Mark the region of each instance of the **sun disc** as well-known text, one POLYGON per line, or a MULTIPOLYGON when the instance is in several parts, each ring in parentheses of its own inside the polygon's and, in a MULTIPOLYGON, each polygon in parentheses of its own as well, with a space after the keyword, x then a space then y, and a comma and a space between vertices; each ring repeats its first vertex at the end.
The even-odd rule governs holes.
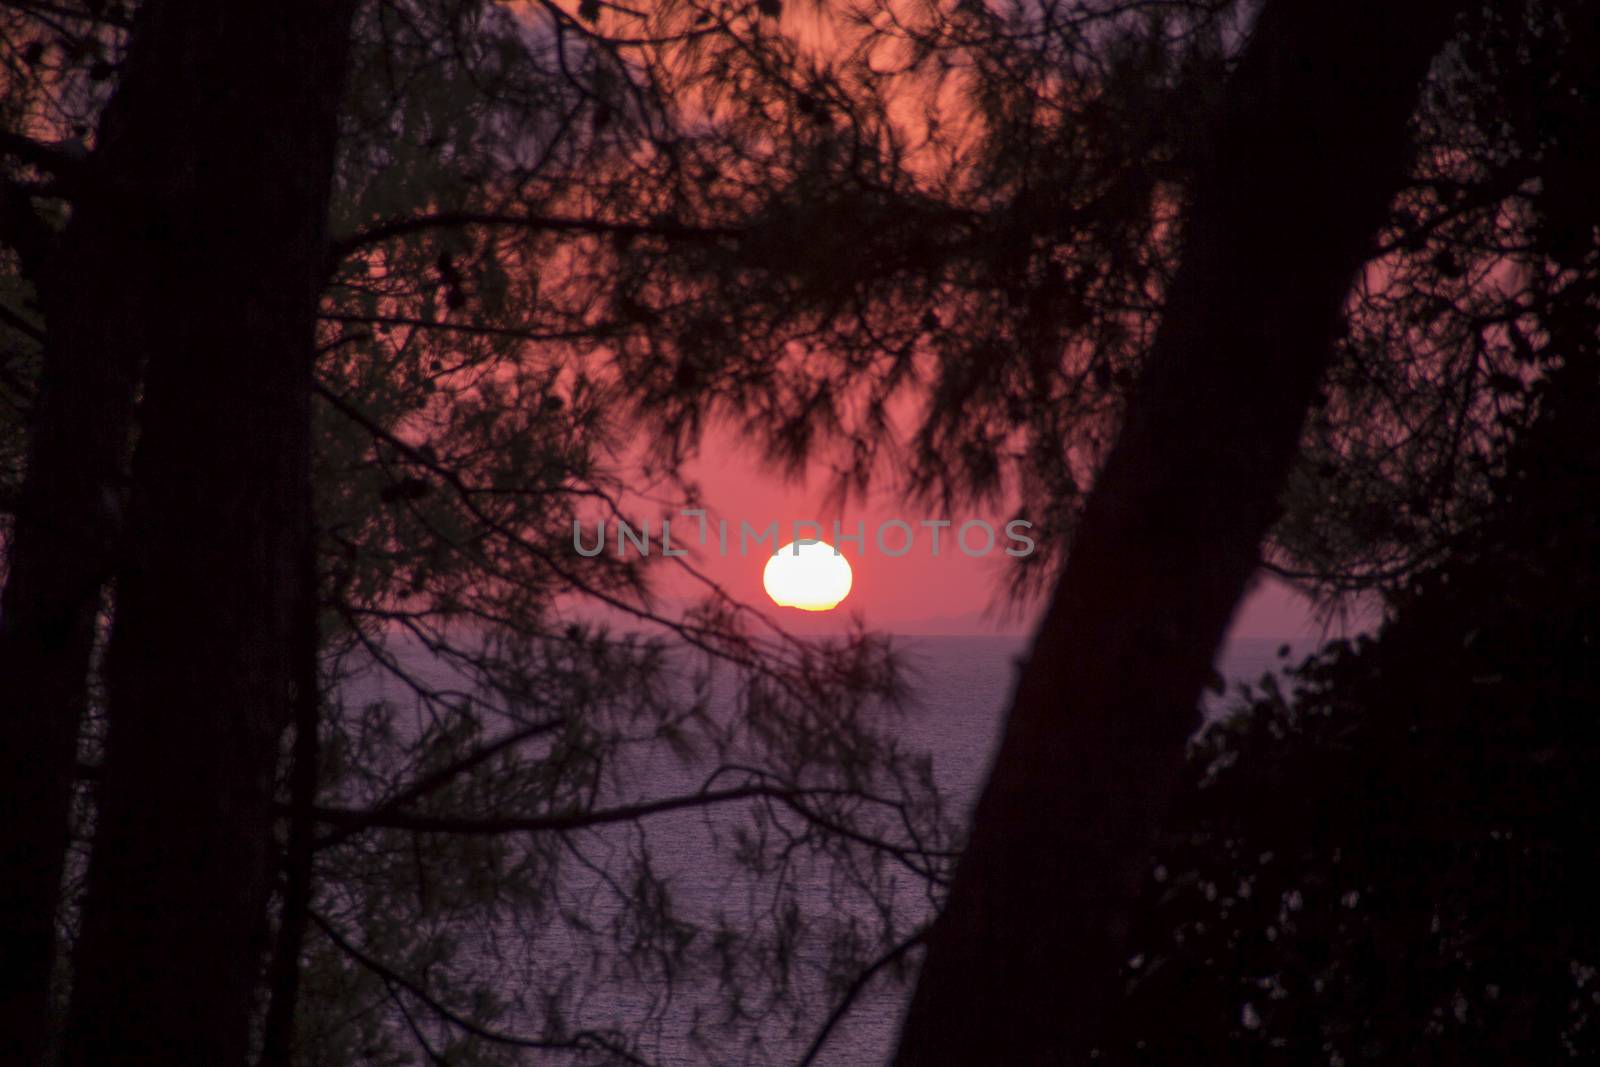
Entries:
POLYGON ((836 554, 834 547, 820 540, 802 539, 783 546, 767 563, 763 572, 763 586, 776 605, 808 611, 827 611, 838 605, 850 592, 853 582, 852 569, 843 554, 836 554))

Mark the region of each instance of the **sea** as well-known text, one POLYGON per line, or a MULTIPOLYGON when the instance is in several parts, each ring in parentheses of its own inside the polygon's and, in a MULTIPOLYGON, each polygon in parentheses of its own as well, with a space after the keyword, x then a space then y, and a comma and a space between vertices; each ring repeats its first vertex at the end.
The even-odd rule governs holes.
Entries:
MULTIPOLYGON (((887 976, 868 983, 810 1061, 804 1059, 827 1012, 828 991, 838 983, 824 974, 825 947, 801 937, 789 948, 799 987, 810 983, 816 1006, 810 1015, 773 1012, 727 1023, 732 1005, 720 1002, 714 981, 665 989, 659 981, 618 972, 597 983, 568 1013, 567 1026, 632 1034, 640 1060, 661 1067, 756 1067, 763 1064, 824 1067, 874 1067, 887 1061, 909 993, 905 980, 887 976)), ((1026 639, 1012 636, 912 636, 895 638, 909 669, 910 699, 894 727, 903 744, 930 756, 936 784, 951 811, 965 813, 981 788, 1026 639)), ((750 907, 764 887, 728 857, 749 815, 730 808, 709 814, 697 811, 649 819, 649 844, 673 907, 694 920, 750 907)), ((470 970, 493 985, 504 972, 505 996, 514 1002, 531 960, 591 957, 599 942, 589 943, 570 924, 543 931, 503 929, 492 948, 467 949, 470 970), (524 939, 527 953, 507 952, 506 941, 524 939)), ((1307 638, 1241 637, 1230 640, 1216 664, 1227 692, 1206 695, 1201 721, 1213 721, 1236 702, 1239 688, 1296 663, 1316 645, 1307 638)), ((563 875, 565 908, 578 908, 580 923, 604 929, 619 911, 609 900, 607 872, 578 865, 563 875)), ((815 864, 791 870, 797 913, 826 916, 841 906, 836 873, 815 864)), ((609 803, 680 793, 694 778, 680 761, 666 756, 639 764, 632 796, 616 796, 609 803)), ((365 670, 349 677, 342 695, 348 703, 385 702, 401 717, 416 694, 380 670, 365 670)), ((588 845, 623 856, 636 846, 631 826, 598 834, 588 845)), ((509 1032, 538 1032, 536 1019, 519 1020, 513 1012, 499 1024, 509 1032)), ((925 889, 915 887, 896 907, 928 910, 925 889)), ((416 649, 401 652, 416 666, 416 649)))

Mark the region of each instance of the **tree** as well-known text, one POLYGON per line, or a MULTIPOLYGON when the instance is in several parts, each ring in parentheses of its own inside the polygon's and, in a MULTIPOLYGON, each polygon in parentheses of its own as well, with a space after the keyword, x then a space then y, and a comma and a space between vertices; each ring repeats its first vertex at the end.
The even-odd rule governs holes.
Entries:
POLYGON ((1596 742, 1594 643, 1597 608, 1592 420, 1597 400, 1594 308, 1581 298, 1566 304, 1562 344, 1542 357, 1526 406, 1499 423, 1501 466, 1487 473, 1491 499, 1441 560, 1395 594, 1389 619, 1375 636, 1332 645, 1294 670, 1292 692, 1272 684, 1252 692, 1195 747, 1180 811, 1159 849, 1161 879, 1148 893, 1130 999, 1106 1051, 1111 1062, 1162 1062, 1173 1054, 1280 1064, 1336 1056, 1344 1062, 1492 1063, 1515 1057, 1583 1059, 1595 1053, 1593 978, 1600 937, 1586 904, 1597 798, 1589 773, 1596 742))
MULTIPOLYGON (((1337 1055, 1345 1061, 1498 1062, 1509 1056, 1576 1059, 1593 1054, 1592 969, 1598 939, 1584 902, 1596 799, 1585 770, 1595 743, 1593 636, 1596 617, 1593 417, 1596 403, 1595 205, 1566 191, 1593 174, 1594 38, 1578 8, 1531 5, 1472 13, 1448 96, 1431 107, 1462 116, 1453 141, 1480 146, 1460 167, 1504 165, 1548 177, 1517 192, 1497 246, 1462 239, 1456 247, 1496 261, 1442 311, 1515 331, 1486 341, 1448 325, 1438 336, 1470 360, 1498 341, 1512 349, 1482 425, 1460 446, 1461 462, 1480 489, 1430 536, 1430 561, 1385 586, 1386 622, 1371 639, 1333 645, 1295 670, 1292 692, 1271 685, 1250 693, 1194 751, 1179 815, 1159 850, 1162 880, 1152 887, 1117 1055, 1158 1060, 1180 1047, 1185 1056, 1282 1062, 1337 1055)), ((1397 324, 1421 305, 1402 298, 1388 309, 1397 324)))
MULTIPOLYGON (((249 22, 191 20, 180 6, 142 7, 127 58, 94 81, 117 77, 88 166, 160 145, 191 184, 153 173, 100 215, 100 186, 32 185, 24 201, 70 201, 74 228, 97 218, 116 240, 85 240, 116 300, 74 308, 83 327, 111 332, 91 369, 122 376, 104 388, 129 408, 141 386, 137 464, 114 601, 106 750, 94 812, 91 870, 79 928, 68 1060, 206 1045, 208 1058, 238 1059, 259 992, 254 981, 274 812, 269 805, 280 732, 298 710, 265 1056, 286 1058, 312 896, 325 876, 370 874, 393 839, 452 833, 491 867, 529 832, 565 833, 529 850, 550 873, 586 827, 640 818, 626 804, 589 815, 635 734, 720 755, 703 789, 651 800, 644 812, 746 802, 759 839, 738 844, 759 877, 796 850, 861 868, 843 876, 868 894, 883 883, 879 852, 935 878, 942 827, 915 807, 928 785, 916 766, 857 721, 865 701, 894 693, 881 646, 865 640, 827 654, 745 634, 723 596, 681 622, 654 613, 636 569, 611 559, 580 569, 553 554, 578 501, 609 503, 596 459, 616 395, 559 358, 579 346, 657 328, 665 316, 626 308, 594 320, 606 260, 667 256, 662 244, 726 243, 746 232, 715 223, 743 194, 698 199, 670 174, 732 158, 731 174, 751 160, 737 136, 684 136, 646 90, 668 67, 624 63, 621 46, 555 7, 543 29, 460 5, 374 5, 357 21, 358 56, 376 91, 344 109, 336 211, 348 230, 325 248, 314 193, 280 171, 315 175, 330 147, 309 116, 329 122, 336 56, 301 78, 296 49, 333 48, 332 33, 307 33, 294 47, 249 22), (324 399, 314 460, 342 477, 318 493, 330 666, 355 644, 408 684, 417 675, 385 652, 400 627, 470 676, 473 704, 419 684, 421 703, 454 722, 419 737, 362 736, 394 713, 323 716, 307 664, 315 634, 307 611, 303 484, 312 425, 302 406, 313 390, 324 399), (735 724, 706 717, 699 692, 661 692, 661 649, 576 627, 551 607, 570 592, 599 599, 738 669, 746 714, 735 724), (326 295, 318 383, 302 377, 303 306, 326 295), (514 301, 587 256, 597 264, 529 306, 514 301), (245 123, 285 79, 301 89, 300 104, 245 123), (240 278, 249 240, 274 250, 262 279, 240 278), (197 666, 185 618, 214 618, 197 666), (248 84, 223 65, 243 50, 261 70, 248 84), (128 974, 159 955, 161 982, 133 982, 128 974), (444 142, 449 165, 435 168, 417 148, 444 142), (179 82, 186 60, 202 54, 201 79, 179 82), (229 333, 242 314, 274 328, 229 333), (199 317, 181 313, 191 298, 216 305, 199 317), (316 806, 319 780, 344 806, 316 806), (155 123, 163 104, 194 121, 155 123), (642 142, 657 152, 630 170, 642 142), (408 106, 384 111, 386 89, 408 106), (239 360, 205 359, 226 346, 239 360)), ((695 946, 703 961, 730 962, 745 996, 782 1003, 791 914, 782 927, 695 946)), ((398 972, 340 920, 380 920, 406 887, 379 887, 314 920, 341 957, 390 983, 398 972)), ((41 727, 63 741, 41 765, 58 785, 62 826, 79 718, 32 702, 16 733, 27 744, 41 727)), ((399 1027, 418 1009, 478 1037, 499 1011, 481 1002, 454 1012, 431 979, 408 986, 388 1017, 399 1027)), ((36 462, 27 472, 41 498, 90 470, 99 501, 109 480, 76 441, 61 470, 36 462)), ((638 877, 630 908, 675 937, 647 862, 629 851, 616 872, 638 877)), ((885 941, 901 954, 906 920, 893 913, 880 930, 835 942, 841 968, 885 941)), ((72 609, 91 622, 107 560, 72 557, 61 565, 82 587, 72 609)), ((51 862, 26 916, 49 946, 61 852, 38 848, 51 862)), ((48 673, 83 704, 94 631, 84 626, 77 659, 48 673)), ((499 903, 466 894, 445 906, 440 932, 452 934, 499 903)), ((18 529, 10 585, 38 580, 18 529)), ((766 16, 738 5, 724 16, 759 41, 766 16)), ((84 375, 67 375, 57 403, 78 411, 84 375)), ((33 164, 56 157, 21 137, 10 145, 33 164)), ((125 444, 110 439, 91 457, 118 467, 125 444)), ((460 872, 461 852, 429 847, 430 861, 460 872)), ((560 1045, 560 1002, 552 1002, 544 1043, 560 1045)), ((764 169, 790 165, 775 155, 744 175, 765 192, 764 169)), ((82 296, 65 274, 48 298, 82 296)), ((49 1014, 21 1012, 37 1036, 49 1014)), ((47 315, 44 337, 72 329, 47 315)), ((28 993, 41 1005, 44 965, 28 993)), ((540 897, 503 893, 531 911, 540 897)))
MULTIPOLYGON (((1276 359, 1244 326, 1257 312, 1252 284, 1284 297, 1274 318, 1318 351, 1387 199, 1416 212, 1379 246, 1421 234, 1413 262, 1466 210, 1481 237, 1507 174, 1431 199, 1421 183, 1390 197, 1400 151, 1359 154, 1366 171, 1353 189, 1305 171, 1306 128, 1330 144, 1366 143, 1315 75, 1293 74, 1315 113, 1300 129, 1271 100, 1238 101, 1266 77, 1265 43, 1241 63, 1228 118, 1214 130, 1215 89, 1235 45, 1234 5, 976 6, 858 25, 841 53, 818 55, 762 3, 516 10, 453 2, 363 4, 339 129, 315 366, 302 390, 319 406, 238 385, 227 367, 180 375, 182 344, 144 377, 128 342, 66 376, 49 353, 74 330, 124 329, 141 308, 170 307, 159 271, 105 277, 107 314, 32 275, 47 313, 6 322, 54 360, 33 415, 40 431, 11 547, 6 626, 52 699, 6 721, 22 748, 51 754, 7 778, 22 796, 51 795, 21 852, 38 860, 13 912, 46 951, 55 908, 79 709, 92 689, 93 619, 111 552, 66 552, 39 518, 97 530, 106 485, 120 485, 128 430, 107 419, 92 439, 64 436, 53 467, 43 429, 84 409, 97 388, 132 411, 133 382, 143 381, 134 525, 114 600, 112 733, 82 952, 102 954, 139 841, 174 843, 202 805, 132 769, 177 731, 190 760, 221 742, 178 727, 202 699, 154 714, 151 677, 178 662, 180 610, 151 598, 150 575, 181 570, 189 611, 201 610, 194 576, 173 548, 175 530, 212 529, 220 547, 200 556, 237 617, 245 562, 274 608, 259 624, 273 678, 241 739, 247 897, 260 901, 269 829, 279 836, 269 983, 241 971, 189 997, 227 996, 265 1014, 263 1060, 284 1064, 299 1050, 415 1046, 424 1054, 493 1057, 521 1048, 624 1060, 638 1054, 640 1023, 586 1027, 583 994, 623 967, 637 982, 682 992, 689 981, 722 997, 737 1040, 753 1049, 823 996, 838 1008, 921 944, 926 899, 946 882, 949 828, 925 770, 863 715, 895 692, 892 656, 865 637, 824 655, 752 628, 720 591, 683 618, 649 600, 649 567, 555 553, 574 517, 622 507, 618 439, 657 430, 648 464, 689 504, 677 464, 711 419, 742 419, 794 468, 821 455, 860 487, 890 455, 895 405, 914 399, 909 487, 934 497, 1004 496, 1022 486, 1058 532, 1031 583, 1072 539, 1083 490, 1114 434, 1128 385, 1148 367, 1123 443, 1085 520, 1069 607, 1040 648, 1065 647, 1064 626, 1158 601, 1157 576, 1194 595, 1150 682, 1127 695, 1094 689, 1102 716, 1132 726, 1089 738, 1158 771, 1102 871, 1114 887, 1137 873, 1194 690, 1267 522, 1306 405, 1362 431, 1353 369, 1400 366, 1399 348, 1344 347, 1330 403, 1314 394, 1318 361, 1276 359), (1181 453, 1199 468, 1238 447, 1236 478, 1210 473, 1162 502, 1230 561, 1207 582, 1179 561, 1082 577, 1118 543, 1108 499, 1181 453), (750 915, 694 915, 656 862, 673 813, 739 810, 737 838, 725 842, 772 906, 750 915), (274 484, 285 545, 308 520, 285 489, 313 469, 317 602, 288 552, 244 552, 226 502, 274 484), (494 921, 507 920, 580 940, 580 953, 554 965, 483 971, 478 947, 514 953, 494 921), (1280 272, 1259 215, 1295 218, 1309 199, 1342 207, 1301 225, 1325 255, 1280 272), (621 792, 625 770, 664 747, 696 749, 678 790, 621 792), (385 672, 413 698, 343 707, 327 698, 347 669, 385 672), (280 436, 280 470, 216 414, 257 409, 280 436), (582 597, 667 639, 629 639, 585 624, 572 605, 582 597), (12 597, 73 619, 73 641, 46 647, 12 597), (1281 417, 1225 421, 1172 401, 1187 390, 1281 417), (795 945, 827 956, 831 989, 794 981, 795 945), (734 723, 710 713, 706 692, 732 674, 744 714, 734 723), (1201 332, 1239 340, 1236 363, 1190 361, 1201 332), (280 758, 274 814, 260 783, 293 707, 293 750, 280 758), (840 895, 808 914, 794 887, 824 871, 840 895), (1286 134, 1281 156, 1242 130, 1252 115, 1286 134), (590 929, 591 892, 616 899, 610 929, 590 929), (166 810, 164 834, 136 819, 147 793, 166 810), (1228 199, 1230 166, 1245 170, 1250 196, 1228 199), (1171 451, 1164 435, 1188 425, 1194 441, 1171 451), (1204 305, 1215 294, 1238 320, 1223 323, 1204 305), (196 502, 180 476, 218 488, 196 502)), ((98 215, 73 149, 47 143, 99 115, 106 89, 137 99, 139 67, 119 65, 121 10, 86 9, 61 82, 38 76, 9 138, 5 213, 13 252, 65 216, 160 242, 144 203, 98 215)), ((1290 521, 1277 526, 1289 563, 1313 561, 1321 576, 1382 539, 1359 532, 1328 552, 1321 501, 1298 470, 1290 521)), ((173 159, 249 141, 228 122, 96 138, 88 172, 117 153, 170 144, 173 159)), ((1410 30, 1367 73, 1397 131, 1428 46, 1410 30)), ((1058 704, 1035 657, 1020 720, 1056 736, 1058 704)), ((1083 1016, 1112 991, 1116 936, 1081 974, 1083 1016)), ((1256 39, 1313 37, 1347 16, 1268 17, 1256 39)), ((1453 412, 1461 373, 1417 391, 1453 412)), ((51 13, 11 13, 29 32, 54 41, 51 13)), ((1106 664, 1140 627, 1105 628, 1106 664)), ((202 674, 225 692, 219 653, 202 674)), ((1187 538, 1143 541, 1145 558, 1187 538)), ((993 816, 980 825, 978 853, 991 848, 993 816)))
MULTIPOLYGON (((680 619, 653 607, 641 561, 571 556, 571 523, 584 507, 617 508, 623 486, 605 458, 626 421, 627 398, 605 366, 606 349, 654 344, 674 361, 727 356, 745 329, 795 317, 807 300, 748 306, 748 287, 665 286, 680 262, 736 261, 746 244, 773 246, 760 212, 778 200, 793 160, 755 120, 795 73, 766 54, 766 19, 744 5, 728 8, 712 58, 745 53, 769 63, 727 124, 708 131, 696 109, 658 107, 668 77, 685 98, 706 74, 651 58, 650 35, 592 26, 557 10, 536 21, 457 22, 453 10, 421 4, 363 31, 341 177, 340 234, 319 377, 319 503, 330 674, 351 662, 393 677, 407 701, 324 709, 318 788, 295 794, 292 832, 313 843, 310 876, 284 888, 275 973, 291 977, 305 958, 316 995, 300 1018, 302 1050, 392 1041, 492 1055, 527 1046, 624 1059, 660 1011, 706 989, 705 1040, 756 1042, 764 1029, 811 1024, 800 1007, 840 993, 791 980, 796 937, 826 954, 841 990, 916 934, 918 911, 877 907, 904 877, 939 878, 947 831, 922 768, 865 715, 894 692, 892 662, 875 639, 815 650, 757 627, 719 591, 680 619), (659 856, 703 812, 738 813, 738 835, 710 843, 772 904, 737 918, 676 905, 659 856), (583 1027, 585 995, 626 966, 649 997, 634 1018, 583 1027), (672 642, 598 632, 572 604, 581 595, 672 642), (586 949, 540 955, 493 927, 494 916, 586 949), (836 909, 796 900, 795 885, 832 869, 836 909), (717 690, 738 694, 737 717, 707 707, 713 680, 681 681, 715 668, 717 690), (629 768, 679 765, 670 794, 629 768), (288 918, 298 910, 312 929, 302 954, 288 918), (705 187, 702 170, 740 178, 732 188, 705 187), (412 154, 422 139, 442 141, 437 157, 412 154), (508 961, 499 971, 476 964, 492 953, 508 961), (506 128, 532 139, 507 151, 506 128), (679 328, 694 348, 673 354, 679 328), (392 79, 395 63, 420 74, 392 79)), ((278 982, 268 1023, 293 1018, 291 985, 278 982)), ((795 137, 822 137, 812 120, 795 137)))
POLYGON ((1589 5, 1528 3, 1471 12, 1458 53, 1425 95, 1417 119, 1419 149, 1405 192, 1397 198, 1367 285, 1359 292, 1321 403, 1309 429, 1304 456, 1294 473, 1270 562, 1282 573, 1328 597, 1365 590, 1387 596, 1440 558, 1486 505, 1489 486, 1483 472, 1494 457, 1496 419, 1517 403, 1534 354, 1545 343, 1534 323, 1561 284, 1560 271, 1581 263, 1588 225, 1574 208, 1582 160, 1593 151, 1587 126, 1593 41, 1586 29, 1589 5))
POLYGON ((1342 303, 1404 174, 1408 125, 1421 79, 1450 28, 1450 5, 1318 10, 1268 4, 1227 88, 1211 156, 1185 218, 1183 263, 1171 283, 1139 391, 1077 530, 1067 565, 1020 679, 993 773, 985 788, 949 900, 932 934, 897 1063, 1056 1062, 1083 1054, 1116 991, 1133 909, 1165 802, 1173 791, 1198 698, 1229 617, 1253 572, 1336 332, 1342 303), (1334 75, 1353 56, 1365 57, 1355 81, 1334 75))
MULTIPOLYGON (((8 325, 43 350, 36 391, 28 389, 27 361, 8 362, 14 401, 30 408, 25 470, 8 539, 8 570, 0 616, 0 671, 9 683, 0 719, 0 789, 11 816, 0 830, 0 861, 7 872, 0 901, 8 963, 0 980, 0 1027, 7 1055, 24 1064, 40 1060, 51 1014, 47 1007, 54 956, 56 903, 61 883, 80 720, 87 701, 89 671, 102 587, 111 569, 110 546, 124 470, 137 342, 107 335, 118 307, 132 314, 149 294, 105 266, 100 249, 134 240, 121 223, 123 209, 112 196, 91 198, 62 235, 39 210, 19 172, 43 173, 54 188, 79 188, 90 168, 66 148, 8 134, 1 145, 11 165, 0 189, 0 225, 16 269, 13 293, 34 296, 56 329, 47 335, 27 313, 8 312, 8 325)), ((60 77, 62 113, 72 115, 87 78, 70 67, 86 67, 114 30, 78 23, 71 40, 85 43, 84 60, 59 71, 10 71, 7 114, 30 113, 26 75, 60 77)), ((136 189, 164 179, 157 154, 109 149, 109 167, 136 189)), ((10 12, 19 52, 42 66, 50 35, 10 12)), ((128 120, 116 112, 107 116, 105 132, 112 144, 127 144, 119 135, 128 120)))
POLYGON ((65 1063, 131 1063, 194 1058, 218 1064, 243 1062, 272 871, 271 830, 274 768, 294 691, 309 684, 302 654, 309 596, 309 411, 316 303, 320 292, 338 113, 353 9, 347 4, 213 6, 154 2, 139 9, 120 85, 107 110, 129 125, 105 130, 107 147, 124 135, 139 152, 166 144, 165 173, 123 190, 116 239, 96 241, 97 268, 118 285, 137 275, 146 287, 121 316, 95 305, 102 361, 145 368, 139 437, 109 652, 109 727, 64 1050, 65 1063))

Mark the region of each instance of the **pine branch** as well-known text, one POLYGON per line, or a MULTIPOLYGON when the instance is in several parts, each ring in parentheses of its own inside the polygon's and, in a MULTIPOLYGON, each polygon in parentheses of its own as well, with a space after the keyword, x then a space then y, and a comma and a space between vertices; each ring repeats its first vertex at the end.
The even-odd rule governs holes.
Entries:
POLYGON ((814 808, 806 801, 817 798, 845 798, 894 809, 906 817, 903 804, 858 791, 840 788, 798 788, 755 783, 721 789, 703 789, 697 792, 606 808, 546 813, 539 815, 477 817, 427 814, 397 810, 314 807, 311 817, 336 828, 317 840, 319 850, 368 829, 392 829, 423 833, 487 836, 527 833, 558 833, 636 821, 656 815, 749 800, 767 800, 784 806, 814 828, 890 856, 912 873, 936 885, 948 881, 934 861, 954 859, 955 851, 929 848, 917 840, 905 845, 873 836, 814 808))
POLYGON ((380 828, 476 836, 567 831, 638 820, 652 815, 752 799, 772 799, 787 803, 798 802, 798 796, 812 791, 765 785, 750 785, 680 795, 616 807, 523 816, 471 817, 432 815, 383 808, 364 810, 316 806, 312 811, 317 819, 340 829, 319 840, 319 846, 329 845, 360 830, 380 828))
POLYGON ((479 766, 497 754, 525 741, 552 731, 566 724, 567 718, 560 717, 528 725, 473 751, 401 789, 368 813, 372 817, 365 821, 359 818, 353 818, 319 840, 316 847, 327 847, 371 827, 383 825, 378 820, 400 813, 403 807, 447 784, 458 776, 479 766))
POLYGON ((516 213, 454 211, 426 214, 376 223, 331 243, 330 254, 334 263, 362 249, 402 237, 435 229, 474 227, 493 227, 539 232, 562 232, 621 237, 661 237, 676 240, 707 241, 739 236, 745 231, 736 228, 684 225, 668 223, 625 223, 600 220, 516 213))
POLYGON ((830 1036, 871 981, 885 968, 893 964, 924 943, 929 927, 923 926, 881 955, 865 967, 851 984, 822 1025, 796 1067, 810 1067, 822 1050, 830 1036))
POLYGON ((554 1039, 530 1038, 491 1029, 469 1019, 446 1006, 426 990, 422 984, 409 978, 358 948, 340 933, 320 914, 312 912, 310 916, 313 922, 341 952, 389 984, 399 987, 444 1021, 471 1035, 493 1043, 523 1048, 551 1050, 576 1050, 601 1049, 626 1062, 641 1067, 650 1067, 648 1062, 630 1053, 615 1041, 595 1031, 578 1031, 566 1038, 554 1039))

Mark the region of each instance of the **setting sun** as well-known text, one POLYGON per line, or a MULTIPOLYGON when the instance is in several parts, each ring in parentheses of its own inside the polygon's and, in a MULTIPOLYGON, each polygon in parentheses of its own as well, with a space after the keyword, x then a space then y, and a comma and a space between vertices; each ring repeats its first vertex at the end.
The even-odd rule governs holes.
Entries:
POLYGON ((852 585, 852 569, 842 554, 837 554, 832 546, 819 540, 803 539, 785 545, 766 564, 763 574, 763 586, 776 605, 810 611, 827 611, 838 605, 850 592, 852 585))

